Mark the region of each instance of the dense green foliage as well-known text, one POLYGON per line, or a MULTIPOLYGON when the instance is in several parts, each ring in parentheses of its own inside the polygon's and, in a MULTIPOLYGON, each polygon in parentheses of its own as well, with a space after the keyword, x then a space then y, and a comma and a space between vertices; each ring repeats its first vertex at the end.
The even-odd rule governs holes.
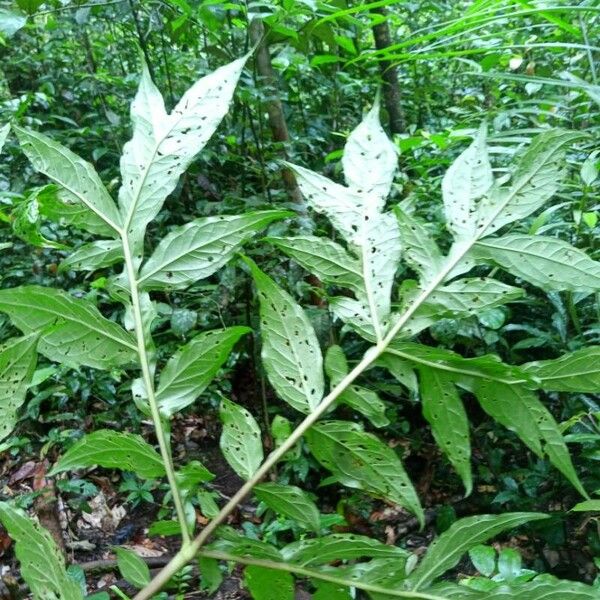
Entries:
POLYGON ((110 589, 118 598, 185 597, 187 592, 214 595, 237 563, 243 567, 243 588, 256 600, 292 600, 298 586, 318 600, 360 598, 582 600, 600 597, 600 541, 595 515, 600 509, 600 404, 600 259, 598 218, 600 99, 597 70, 600 8, 596 3, 490 0, 451 2, 191 2, 176 0, 67 3, 16 0, 0 4, 0 411, 0 454, 6 458, 0 519, 10 537, 4 556, 19 560, 21 576, 34 598, 81 599, 98 591, 96 578, 66 561, 61 530, 46 531, 45 488, 59 495, 71 520, 93 518, 101 480, 117 482, 116 498, 145 516, 144 544, 167 540, 173 556, 154 574, 135 548, 105 535, 122 579, 110 589), (33 490, 11 488, 22 479, 26 461, 37 464, 33 490), (234 489, 223 489, 222 477, 234 478, 234 489))

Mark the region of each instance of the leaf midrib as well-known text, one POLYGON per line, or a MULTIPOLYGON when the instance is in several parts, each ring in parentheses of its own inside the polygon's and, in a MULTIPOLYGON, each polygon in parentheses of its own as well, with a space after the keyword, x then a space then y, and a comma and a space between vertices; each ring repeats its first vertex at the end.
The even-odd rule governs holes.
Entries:
MULTIPOLYGON (((67 323, 71 322, 76 323, 92 331, 100 334, 105 337, 107 337, 118 343, 131 349, 132 350, 137 351, 137 347, 133 343, 129 343, 123 339, 120 339, 109 333, 103 329, 99 329, 82 320, 71 317, 66 317, 62 314, 53 310, 50 308, 33 304, 33 306, 25 302, 19 302, 16 306, 23 308, 28 308, 35 311, 44 312, 59 317, 60 320, 67 323)), ((15 306, 15 303, 5 301, 8 305, 15 306)), ((109 321, 111 323, 118 326, 115 322, 109 321)), ((47 329, 48 325, 43 328, 43 329, 47 329)))

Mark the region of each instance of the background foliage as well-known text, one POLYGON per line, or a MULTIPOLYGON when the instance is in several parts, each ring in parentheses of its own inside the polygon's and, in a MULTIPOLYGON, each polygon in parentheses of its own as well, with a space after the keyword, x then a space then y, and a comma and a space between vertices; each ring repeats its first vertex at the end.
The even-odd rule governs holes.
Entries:
MULTIPOLYGON (((148 231, 147 246, 153 248, 172 229, 196 218, 277 209, 299 212, 299 217, 267 225, 268 242, 250 243, 244 251, 303 307, 322 347, 331 347, 324 364, 329 379, 342 378, 349 366, 334 353, 339 345, 352 367, 366 348, 365 342, 329 315, 329 288, 285 255, 285 238, 306 235, 335 238, 328 221, 306 211, 285 160, 340 181, 344 143, 382 88, 382 121, 400 154, 400 166, 387 201, 416 217, 445 253, 451 242, 443 211, 441 178, 483 123, 487 124, 489 149, 496 178, 507 172, 534 136, 554 126, 586 134, 567 150, 565 182, 544 209, 518 222, 511 233, 544 235, 565 241, 598 261, 598 139, 600 100, 597 70, 600 6, 592 0, 573 2, 486 0, 463 2, 188 2, 179 0, 60 3, 19 0, 0 4, 0 123, 11 121, 42 132, 91 162, 115 197, 120 184, 119 159, 130 136, 129 105, 137 90, 143 58, 170 111, 195 80, 249 51, 261 38, 271 56, 270 73, 258 55, 243 70, 231 109, 200 156, 192 162, 148 231), (397 73, 399 95, 390 101, 391 72, 397 73)), ((473 396, 464 399, 471 427, 473 494, 464 500, 465 471, 450 469, 419 406, 423 392, 407 374, 392 377, 383 363, 365 374, 352 397, 343 397, 335 416, 361 423, 400 455, 422 501, 426 523, 440 534, 461 516, 512 511, 552 511, 552 518, 530 524, 524 536, 507 536, 502 547, 478 546, 457 570, 484 591, 492 579, 526 581, 539 571, 593 585, 600 546, 594 513, 569 512, 581 499, 568 480, 482 411, 473 396)), ((261 364, 260 308, 248 268, 235 261, 188 288, 158 292, 153 333, 161 366, 181 345, 204 331, 238 327, 215 378, 192 406, 180 399, 172 426, 174 454, 203 461, 217 477, 190 500, 202 524, 239 482, 215 452, 221 429, 234 440, 237 432, 227 426, 231 410, 249 410, 264 438, 253 458, 278 446, 299 415, 274 395, 261 364)), ((100 268, 85 269, 86 257, 72 253, 102 232, 101 224, 86 233, 70 227, 81 215, 57 215, 56 189, 32 167, 11 134, 4 147, 0 167, 0 286, 43 285, 94 301, 107 319, 122 320, 124 310, 110 301, 117 254, 100 268)), ((599 345, 600 300, 592 271, 583 272, 581 288, 570 291, 523 282, 518 269, 496 275, 504 285, 524 287, 527 295, 457 318, 449 314, 418 335, 418 342, 474 358, 494 353, 510 366, 553 358, 599 345)), ((131 402, 131 384, 118 367, 103 371, 52 364, 40 356, 37 365, 21 365, 36 374, 16 430, 0 442, 5 461, 1 471, 7 497, 19 494, 21 506, 35 504, 40 491, 10 479, 24 463, 63 460, 83 432, 116 428, 148 437, 147 416, 131 402)), ((321 426, 278 467, 276 481, 257 488, 258 514, 235 520, 247 537, 271 543, 286 552, 312 529, 329 535, 366 534, 405 547, 425 547, 431 536, 418 534, 408 515, 391 509, 363 492, 342 487, 313 448, 326 433, 321 426), (273 485, 284 485, 295 501, 272 505, 273 485)), ((579 384, 541 395, 565 436, 577 476, 592 495, 599 489, 600 432, 598 386, 579 384)), ((158 461, 153 472, 110 477, 111 504, 127 502, 127 509, 149 515, 155 534, 169 533, 170 502, 158 461)), ((90 509, 105 483, 78 472, 57 480, 57 494, 66 502, 72 522, 90 509)), ((263 564, 246 571, 246 587, 259 598, 263 564)), ((191 467, 186 473, 189 490, 214 477, 191 467)), ((0 315, 0 334, 5 341, 18 333, 4 312, 0 315)), ((122 575, 134 587, 147 578, 138 564, 137 575, 122 575)), ((414 281, 415 273, 404 266, 399 278, 414 281)), ((120 542, 105 535, 98 548, 120 542)), ((256 470, 254 464, 242 464, 237 473, 256 470)), ((233 539, 212 551, 231 551, 233 539)), ((205 590, 216 585, 205 575, 205 590)))

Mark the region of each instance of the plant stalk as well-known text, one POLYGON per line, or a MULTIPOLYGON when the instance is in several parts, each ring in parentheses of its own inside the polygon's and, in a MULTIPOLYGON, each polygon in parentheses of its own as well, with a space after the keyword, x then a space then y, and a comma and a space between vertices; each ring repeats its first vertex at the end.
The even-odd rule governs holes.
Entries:
POLYGON ((129 281, 130 292, 139 360, 151 414, 162 458, 181 530, 183 550, 189 545, 191 540, 184 509, 183 501, 176 480, 172 455, 156 398, 153 377, 151 371, 146 345, 146 339, 140 302, 140 298, 136 271, 126 231, 123 231, 121 235, 127 274, 129 281))
POLYGON ((242 564, 259 566, 271 569, 289 572, 298 575, 313 579, 317 579, 340 585, 346 587, 352 587, 373 593, 384 594, 388 596, 407 599, 432 600, 447 600, 441 596, 412 591, 392 590, 374 584, 364 583, 359 580, 349 580, 326 573, 293 564, 286 563, 262 559, 258 559, 247 557, 242 557, 223 552, 206 550, 202 550, 199 555, 209 558, 242 564))
POLYGON ((204 544, 219 526, 279 460, 302 438, 305 433, 329 408, 346 389, 385 352, 388 346, 426 300, 447 278, 479 239, 484 236, 489 227, 503 210, 514 198, 524 183, 514 187, 511 192, 479 228, 471 241, 455 244, 451 250, 443 267, 437 275, 419 295, 390 329, 383 339, 367 350, 361 360, 318 405, 314 412, 308 415, 280 447, 270 454, 256 472, 223 507, 219 513, 189 545, 181 549, 171 562, 167 564, 149 584, 135 596, 133 600, 148 600, 164 586, 178 570, 194 558, 204 544))
POLYGON ((218 514, 188 546, 181 549, 171 562, 165 566, 151 582, 135 596, 133 600, 147 600, 160 591, 177 571, 194 558, 204 544, 219 526, 279 460, 292 449, 310 427, 322 416, 337 399, 366 369, 370 367, 385 350, 400 330, 408 321, 419 307, 440 284, 462 258, 469 248, 465 249, 456 255, 422 293, 402 316, 381 342, 371 347, 357 364, 321 402, 315 410, 305 418, 280 447, 271 453, 255 473, 231 498, 218 514))

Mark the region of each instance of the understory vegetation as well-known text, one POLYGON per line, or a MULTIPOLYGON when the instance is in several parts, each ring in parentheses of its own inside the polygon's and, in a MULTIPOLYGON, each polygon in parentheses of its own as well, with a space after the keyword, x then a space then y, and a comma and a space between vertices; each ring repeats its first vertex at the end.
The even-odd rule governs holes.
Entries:
POLYGON ((0 599, 77 600, 199 598, 273 600, 419 599, 424 600, 600 600, 600 176, 599 4, 594 0, 331 1, 116 0, 91 2, 17 0, 0 2, 0 599))

